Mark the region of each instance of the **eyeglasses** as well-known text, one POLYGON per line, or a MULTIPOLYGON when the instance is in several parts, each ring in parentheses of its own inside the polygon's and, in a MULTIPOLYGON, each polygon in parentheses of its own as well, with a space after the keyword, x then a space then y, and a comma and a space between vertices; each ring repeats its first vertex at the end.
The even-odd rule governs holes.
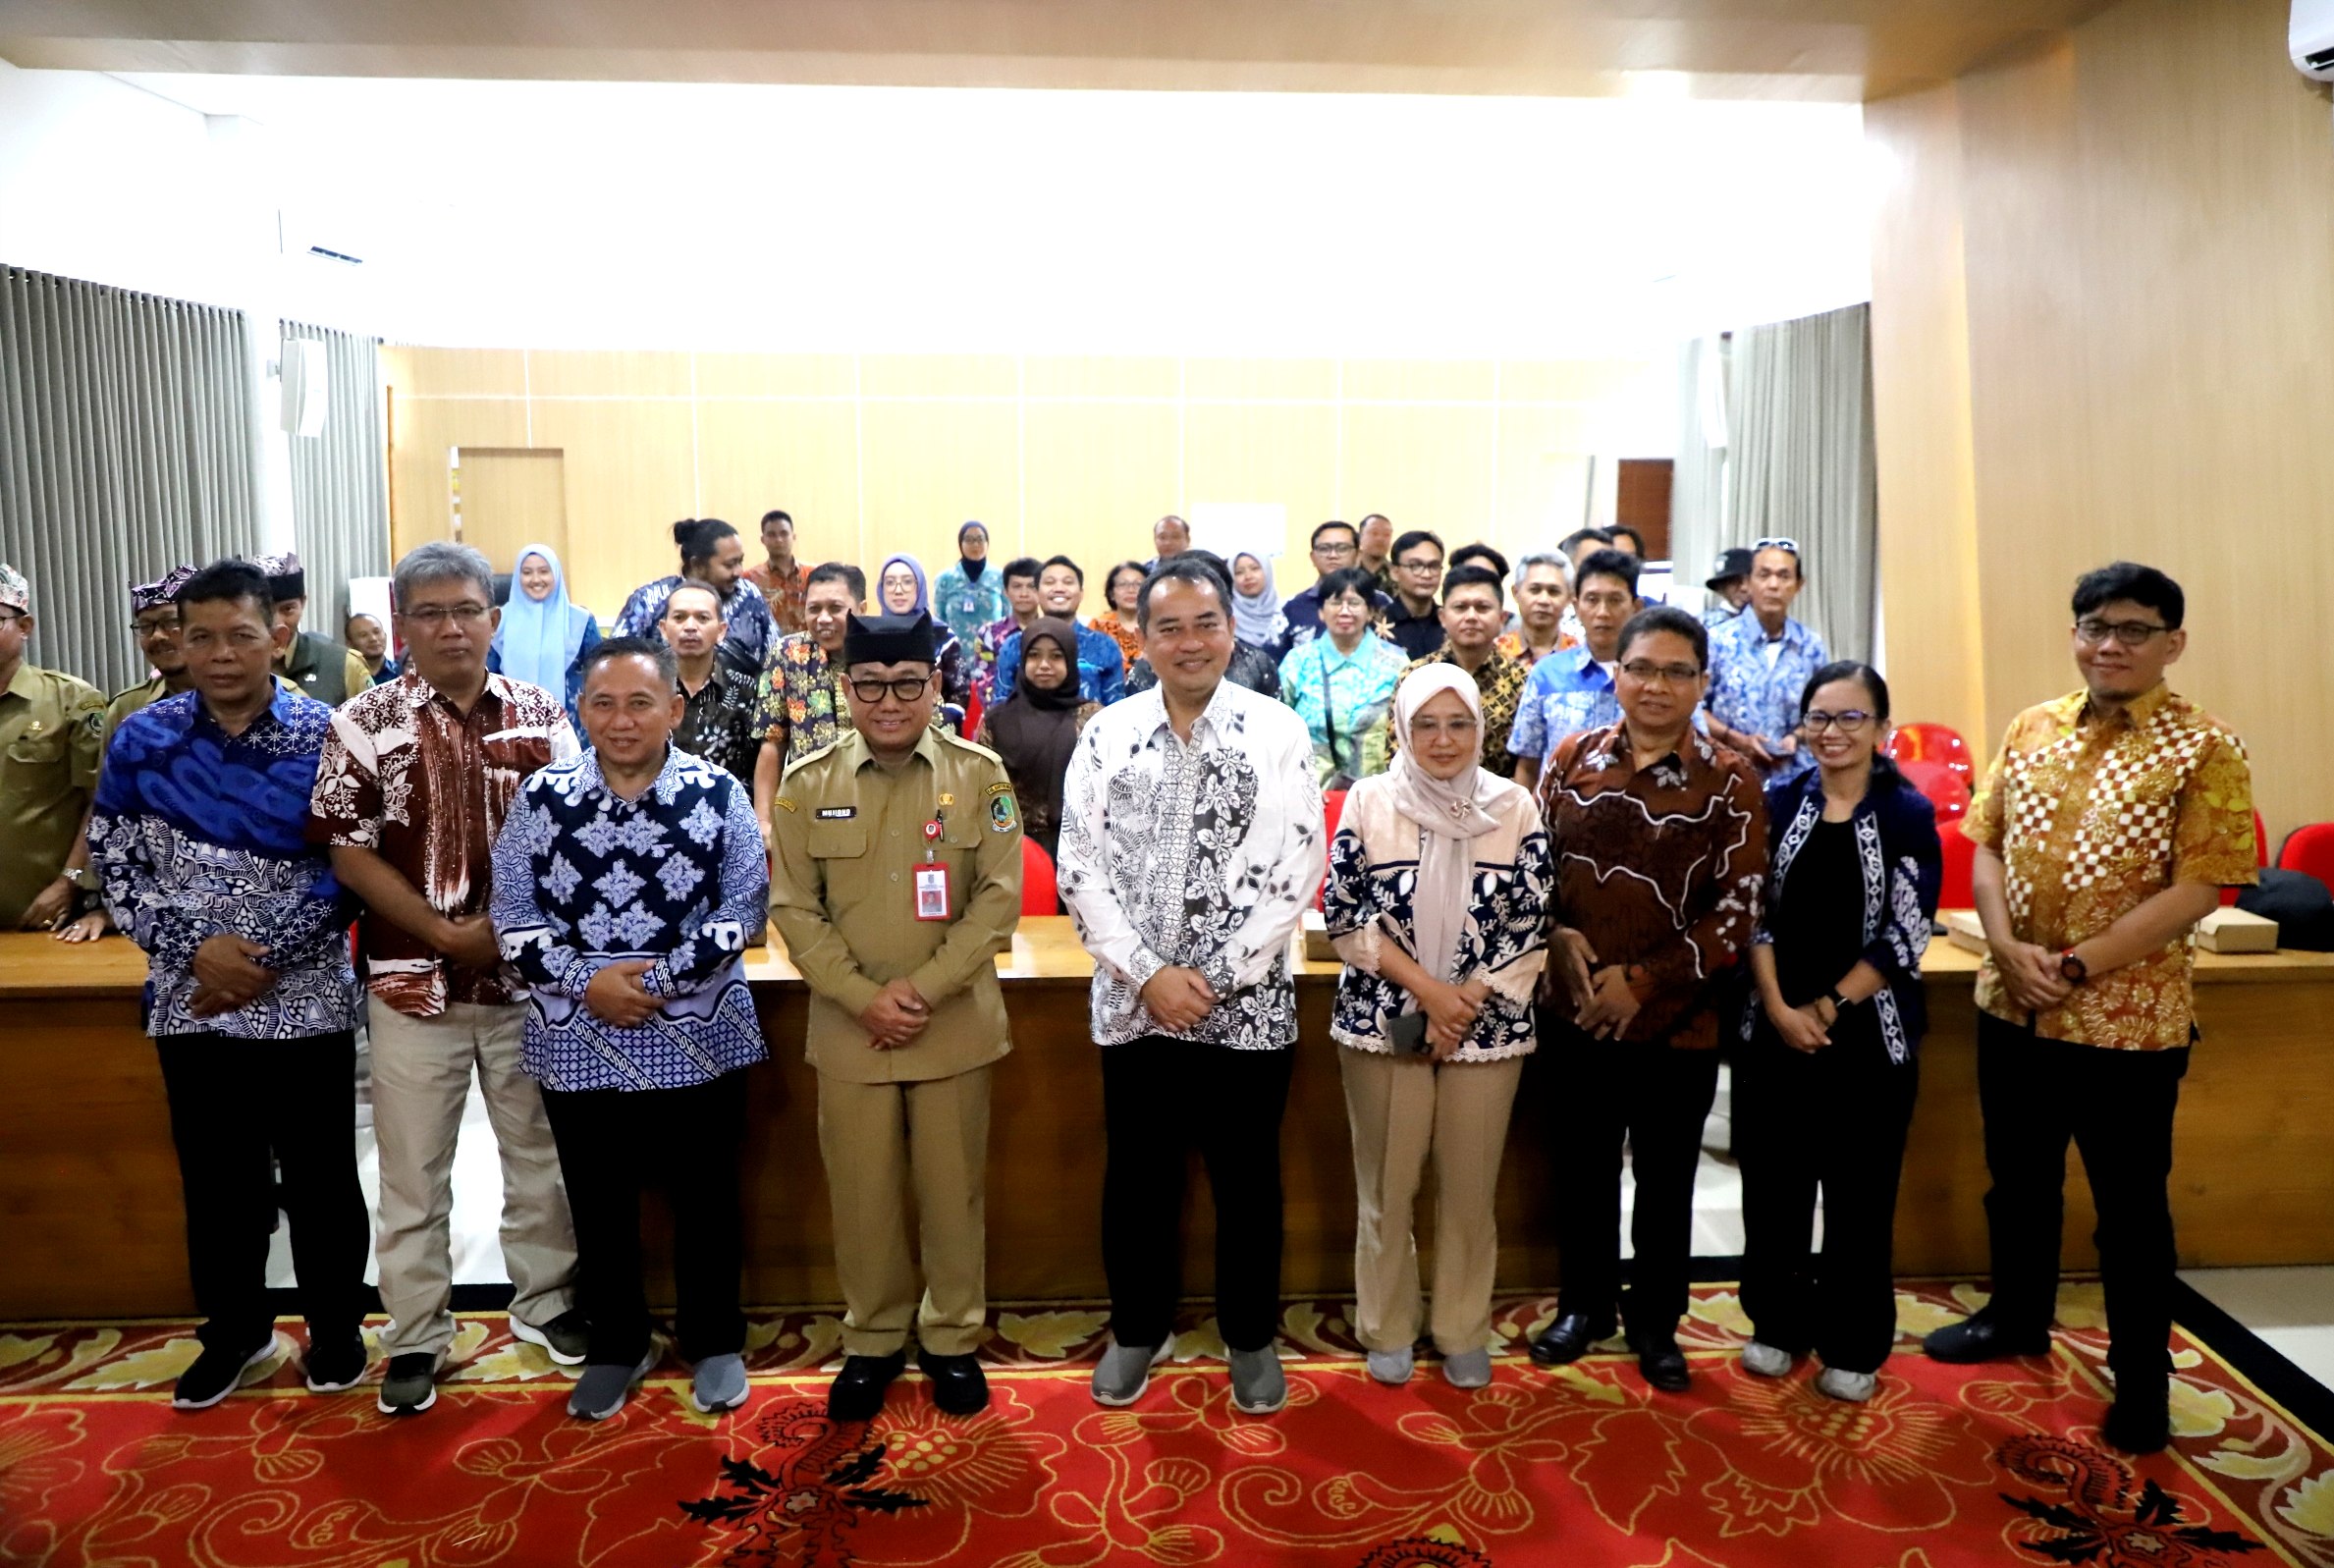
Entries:
POLYGON ((2172 629, 2164 624, 2134 622, 2110 622, 2097 618, 2084 618, 2075 623, 2075 634, 2088 645, 2099 645, 2111 638, 2124 647, 2135 649, 2144 645, 2155 635, 2172 629))
POLYGON ((1845 733, 1851 733, 1861 730, 1873 719, 1873 714, 1859 710, 1847 710, 1835 714, 1812 709, 1803 716, 1802 725, 1807 731, 1814 733, 1835 727, 1845 733))
POLYGON ((1397 567, 1405 570, 1438 573, 1441 570, 1442 563, 1439 559, 1430 560, 1413 560, 1396 562, 1397 567))
POLYGON ((1480 729, 1478 721, 1472 717, 1463 716, 1445 721, 1433 718, 1413 718, 1410 727, 1413 737, 1422 740, 1441 734, 1447 734, 1464 739, 1474 736, 1480 729))
POLYGON ((9 614, 0 617, 0 626, 8 625, 29 618, 21 614, 9 614))
POLYGON ((899 677, 888 681, 851 679, 848 683, 853 694, 861 703, 874 704, 882 701, 887 692, 902 703, 912 703, 920 698, 933 680, 928 677, 899 677))
POLYGON ((1313 553, 1330 559, 1340 559, 1358 554, 1358 546, 1352 543, 1342 543, 1326 542, 1313 545, 1313 553))
POLYGON ((1752 547, 1753 552, 1771 549, 1786 551, 1797 557, 1801 552, 1801 547, 1798 541, 1788 537, 1777 536, 1757 539, 1752 547))
POLYGON ((1621 672, 1637 682, 1647 684, 1660 682, 1672 685, 1685 685, 1698 679, 1703 672, 1698 667, 1679 664, 1656 665, 1648 661, 1631 661, 1620 666, 1621 672))
POLYGON ((491 612, 489 608, 471 602, 450 606, 424 606, 400 613, 403 618, 424 628, 436 628, 450 622, 464 627, 472 627, 484 622, 491 612))

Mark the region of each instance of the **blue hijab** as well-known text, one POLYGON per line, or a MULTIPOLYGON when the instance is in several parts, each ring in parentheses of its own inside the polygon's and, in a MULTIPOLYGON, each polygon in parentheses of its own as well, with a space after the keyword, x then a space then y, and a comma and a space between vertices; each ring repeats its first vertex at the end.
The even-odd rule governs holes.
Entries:
POLYGON ((570 603, 558 555, 546 544, 524 546, 516 559, 512 590, 493 640, 504 675, 533 684, 564 698, 567 688, 567 673, 576 657, 591 621, 590 613, 570 603), (531 598, 517 579, 517 568, 530 554, 545 559, 554 578, 552 593, 541 602, 531 598))
POLYGON ((888 557, 879 570, 874 584, 877 613, 882 615, 904 614, 911 615, 930 611, 928 579, 925 570, 912 556, 902 553, 888 557), (882 598, 882 579, 892 564, 903 564, 912 573, 916 587, 915 602, 906 612, 895 612, 882 598))

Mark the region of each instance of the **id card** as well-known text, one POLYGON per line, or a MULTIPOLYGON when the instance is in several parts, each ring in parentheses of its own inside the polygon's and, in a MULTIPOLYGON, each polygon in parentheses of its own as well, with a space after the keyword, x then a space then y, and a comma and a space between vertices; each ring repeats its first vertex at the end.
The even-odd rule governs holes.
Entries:
POLYGON ((914 868, 915 918, 920 921, 947 921, 950 917, 949 868, 946 864, 930 863, 914 868))

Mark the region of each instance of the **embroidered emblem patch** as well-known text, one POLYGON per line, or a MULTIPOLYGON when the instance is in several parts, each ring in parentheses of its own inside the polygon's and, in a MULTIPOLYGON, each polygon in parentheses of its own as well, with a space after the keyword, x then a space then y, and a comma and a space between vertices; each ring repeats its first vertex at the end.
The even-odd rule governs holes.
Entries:
POLYGON ((989 803, 992 831, 1002 833, 1010 831, 1016 825, 1016 814, 1013 800, 1008 786, 992 786, 989 803))

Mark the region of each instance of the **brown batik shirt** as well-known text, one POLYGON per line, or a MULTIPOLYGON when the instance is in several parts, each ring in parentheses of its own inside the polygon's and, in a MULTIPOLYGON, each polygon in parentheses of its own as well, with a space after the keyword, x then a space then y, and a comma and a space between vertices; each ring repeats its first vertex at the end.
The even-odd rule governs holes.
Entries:
MULTIPOLYGON (((1739 961, 1757 923, 1766 871, 1766 831, 1762 791, 1748 762, 1691 730, 1678 748, 1641 769, 1632 760, 1624 723, 1576 732, 1557 745, 1538 788, 1556 877, 1550 906, 1553 922, 1584 932, 1596 954, 1595 968, 1620 964, 1640 1006, 1622 1038, 1706 1050, 1718 1044, 1719 983, 1739 961)), ((1562 978, 1552 958, 1543 978, 1542 997, 1563 1000, 1562 978)))
MULTIPOLYGON (((362 693, 336 709, 311 798, 310 838, 330 845, 371 848, 401 873, 440 914, 452 919, 487 913, 491 880, 491 852, 512 800, 528 775, 580 751, 560 696, 496 673, 466 716, 412 671, 399 677, 362 693)), ((421 1017, 440 1015, 449 1002, 507 1005, 524 994, 500 967, 481 969, 453 965, 427 944, 368 907, 360 917, 358 943, 371 992, 399 1012, 421 1017)))

